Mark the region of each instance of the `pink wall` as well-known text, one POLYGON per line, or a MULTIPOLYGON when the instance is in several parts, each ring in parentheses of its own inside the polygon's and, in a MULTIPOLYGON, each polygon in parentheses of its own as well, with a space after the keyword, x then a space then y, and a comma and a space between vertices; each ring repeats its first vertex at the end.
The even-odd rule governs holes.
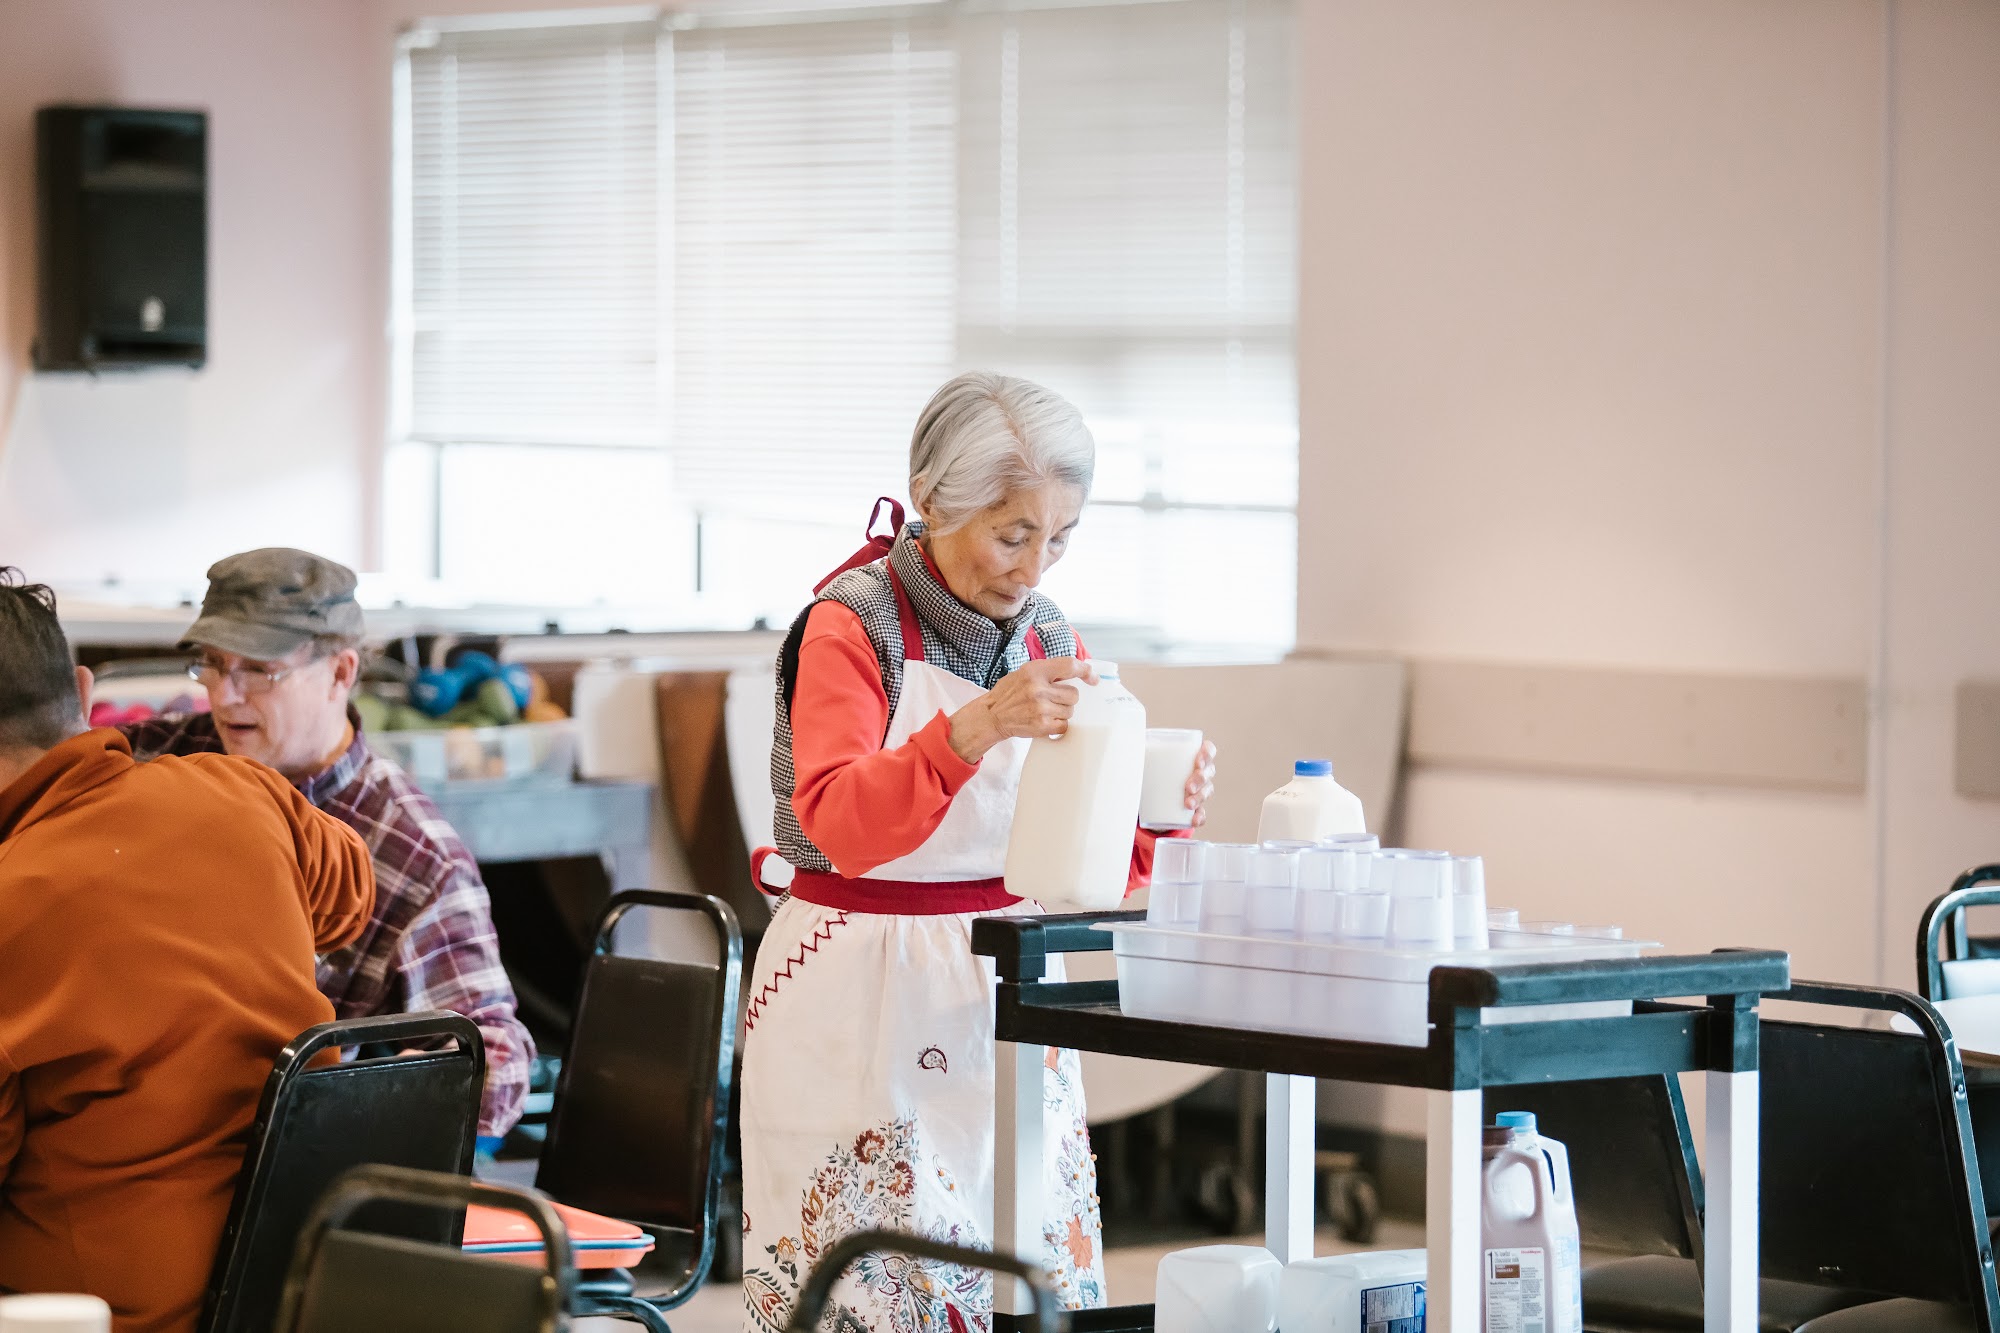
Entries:
POLYGON ((67 585, 113 577, 146 590, 198 592, 206 564, 231 551, 282 541, 360 562, 369 543, 370 495, 380 449, 386 264, 386 126, 364 110, 387 99, 387 43, 369 33, 365 8, 338 3, 245 3, 241 0, 0 0, 0 347, 0 558, 67 585), (211 115, 210 362, 204 370, 99 377, 27 373, 35 305, 32 110, 45 102, 98 100, 206 109, 211 115))

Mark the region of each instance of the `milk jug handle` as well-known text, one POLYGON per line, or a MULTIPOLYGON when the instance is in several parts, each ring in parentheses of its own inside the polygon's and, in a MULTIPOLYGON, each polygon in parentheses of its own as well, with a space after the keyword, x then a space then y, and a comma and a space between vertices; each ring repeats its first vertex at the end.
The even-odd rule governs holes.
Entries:
POLYGON ((1488 1165, 1487 1180, 1491 1181, 1507 1163, 1518 1162, 1528 1167, 1533 1178, 1536 1204, 1534 1212, 1522 1221, 1546 1216, 1551 1205, 1549 1195, 1552 1188, 1552 1166, 1539 1149, 1530 1150, 1509 1145, 1498 1152, 1488 1165))

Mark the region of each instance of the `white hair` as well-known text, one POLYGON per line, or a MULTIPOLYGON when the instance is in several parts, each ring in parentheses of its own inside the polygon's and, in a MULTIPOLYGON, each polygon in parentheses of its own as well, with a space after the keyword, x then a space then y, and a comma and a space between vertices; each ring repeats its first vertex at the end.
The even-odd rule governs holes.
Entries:
POLYGON ((1088 496, 1094 473, 1095 442, 1077 409, 1059 394, 1026 380, 989 372, 971 372, 953 379, 939 389, 922 412, 911 441, 909 486, 912 502, 934 532, 950 532, 1018 490, 1055 482, 1075 486, 1088 496))

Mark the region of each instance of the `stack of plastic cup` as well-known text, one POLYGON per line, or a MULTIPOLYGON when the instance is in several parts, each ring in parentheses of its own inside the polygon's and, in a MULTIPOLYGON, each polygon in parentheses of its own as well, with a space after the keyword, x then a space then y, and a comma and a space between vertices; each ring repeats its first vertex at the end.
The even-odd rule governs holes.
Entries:
POLYGON ((1459 949, 1484 949, 1489 947, 1489 941, 1483 859, 1478 855, 1451 857, 1452 883, 1453 935, 1459 949))
POLYGON ((1449 950, 1453 947, 1452 894, 1452 868, 1449 853, 1406 849, 1385 850, 1377 860, 1376 872, 1389 871, 1390 914, 1388 940, 1392 947, 1449 950))
POLYGON ((1203 870, 1208 843, 1194 839, 1162 838, 1155 845, 1151 891, 1147 911, 1148 924, 1192 930, 1199 924, 1203 870))
POLYGON ((1521 928, 1520 914, 1518 909, 1489 909, 1487 913, 1487 924, 1489 931, 1501 931, 1518 932, 1521 928))
POLYGON ((1337 932, 1339 898, 1343 887, 1351 886, 1354 876, 1354 855, 1345 849, 1318 846, 1299 852, 1294 933, 1309 939, 1331 939, 1337 932))
POLYGON ((1300 854, 1299 850, 1278 847, 1267 843, 1250 855, 1246 887, 1245 914, 1249 931, 1262 935, 1290 935, 1294 929, 1296 885, 1300 854))
POLYGON ((1349 852, 1352 881, 1346 888, 1337 887, 1337 937, 1343 942, 1364 945, 1380 945, 1387 935, 1390 912, 1390 902, 1387 886, 1391 877, 1382 870, 1383 852, 1371 849, 1349 852))
POLYGON ((1203 932, 1221 934, 1241 934, 1245 929, 1247 882, 1250 855, 1259 850, 1256 844, 1210 843, 1207 850, 1199 908, 1200 928, 1203 932))

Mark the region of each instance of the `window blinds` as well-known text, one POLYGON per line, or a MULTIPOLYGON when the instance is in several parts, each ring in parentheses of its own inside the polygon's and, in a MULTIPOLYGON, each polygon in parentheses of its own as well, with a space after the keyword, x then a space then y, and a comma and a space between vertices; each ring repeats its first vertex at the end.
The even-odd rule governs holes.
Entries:
POLYGON ((407 400, 398 412, 411 438, 441 441, 655 447, 665 440, 665 387, 659 335, 664 295, 660 257, 663 72, 657 23, 639 22, 431 33, 410 39, 403 83, 406 113, 400 120, 408 263, 403 330, 407 400))
POLYGON ((873 495, 903 490, 909 431, 924 400, 954 369, 993 368, 1040 379, 1078 402, 1100 440, 1097 500, 1143 511, 1114 521, 1106 509, 1063 571, 1087 615, 1123 609, 1163 626, 1167 590, 1134 590, 1119 569, 1152 567, 1146 552, 1192 538, 1180 510, 1237 509, 1273 554, 1289 548, 1296 479, 1294 104, 1290 49, 1293 0, 950 1, 889 12, 736 20, 705 15, 434 31, 410 40, 401 76, 398 415, 402 438, 454 444, 662 447, 659 503, 729 537, 747 604, 788 607, 818 568, 802 522, 855 522, 873 495))
MULTIPOLYGON (((1167 500, 1293 503, 1295 463, 1253 478, 1207 465, 1225 450, 1285 436, 1296 424, 1292 337, 1295 280, 1294 119, 1288 42, 1290 5, 1279 0, 1158 0, 1154 3, 1036 8, 970 14, 961 24, 962 202, 958 360, 1012 368, 1062 387, 1117 449, 1122 441, 1151 453, 1129 485, 1167 500)), ((1106 480, 1119 490, 1118 464, 1106 480)))
POLYGON ((910 429, 929 394, 951 374, 955 290, 954 57, 948 25, 936 18, 802 23, 684 30, 674 34, 674 446, 679 481, 699 508, 723 512, 810 515, 842 502, 857 512, 875 495, 903 489, 910 429))

